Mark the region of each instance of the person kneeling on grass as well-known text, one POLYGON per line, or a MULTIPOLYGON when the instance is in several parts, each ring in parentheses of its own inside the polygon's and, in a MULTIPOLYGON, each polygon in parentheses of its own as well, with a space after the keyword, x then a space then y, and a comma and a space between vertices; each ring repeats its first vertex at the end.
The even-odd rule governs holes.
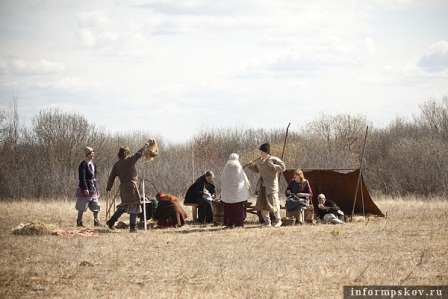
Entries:
POLYGON ((157 226, 161 228, 172 227, 180 227, 184 225, 187 217, 186 213, 179 203, 178 198, 172 195, 159 192, 156 196, 158 201, 158 205, 153 215, 153 219, 157 221, 157 226))
POLYGON ((318 197, 318 209, 319 217, 324 223, 339 224, 343 224, 343 220, 342 222, 338 217, 339 216, 343 216, 344 214, 336 204, 336 203, 331 200, 326 199, 325 195, 323 194, 319 194, 318 197))

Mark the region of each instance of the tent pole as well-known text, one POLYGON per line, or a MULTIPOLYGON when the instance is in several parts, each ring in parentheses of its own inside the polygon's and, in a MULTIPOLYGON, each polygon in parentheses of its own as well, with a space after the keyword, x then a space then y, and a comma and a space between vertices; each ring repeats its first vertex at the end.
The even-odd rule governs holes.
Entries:
POLYGON ((354 200, 352 212, 351 217, 351 221, 353 218, 356 201, 358 190, 359 187, 362 174, 362 168, 364 151, 367 137, 368 131, 368 127, 367 125, 366 129, 364 141, 360 159, 359 173, 358 180, 356 187, 356 190, 354 196, 354 200))
POLYGON ((195 175, 194 177, 195 172, 194 165, 195 161, 194 160, 194 145, 192 148, 192 181, 194 184, 195 179, 195 175))

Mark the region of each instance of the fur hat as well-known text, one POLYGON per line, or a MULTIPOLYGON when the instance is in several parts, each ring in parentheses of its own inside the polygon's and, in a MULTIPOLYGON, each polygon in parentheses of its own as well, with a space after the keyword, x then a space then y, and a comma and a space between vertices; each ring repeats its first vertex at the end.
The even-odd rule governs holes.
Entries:
POLYGON ((94 151, 93 148, 87 146, 84 148, 84 152, 85 156, 87 156, 92 152, 94 151))
POLYGON ((270 145, 269 143, 265 143, 261 145, 259 149, 260 150, 268 154, 270 154, 270 145))

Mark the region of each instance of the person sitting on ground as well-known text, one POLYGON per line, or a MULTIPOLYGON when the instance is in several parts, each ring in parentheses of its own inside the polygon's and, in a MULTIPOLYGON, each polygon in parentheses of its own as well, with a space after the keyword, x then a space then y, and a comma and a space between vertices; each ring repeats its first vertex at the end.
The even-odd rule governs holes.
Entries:
POLYGON ((343 224, 343 221, 338 218, 338 216, 343 216, 344 214, 343 213, 334 201, 327 199, 326 198, 324 194, 319 194, 318 197, 318 209, 319 217, 324 223, 339 224, 343 224))
POLYGON ((286 205, 286 216, 289 217, 294 216, 296 219, 298 224, 301 224, 305 221, 302 218, 302 213, 298 212, 299 211, 306 208, 309 204, 310 205, 313 194, 309 180, 305 179, 302 169, 296 169, 293 173, 294 177, 289 183, 285 191, 285 195, 287 196, 286 205))
POLYGON ((204 175, 200 176, 188 189, 184 200, 184 204, 192 203, 194 204, 198 204, 198 221, 202 223, 213 223, 213 202, 216 196, 215 190, 215 186, 213 182, 214 178, 214 174, 211 170, 207 170, 204 175))
POLYGON ((179 203, 178 198, 172 195, 159 192, 156 196, 158 203, 157 207, 153 215, 153 219, 157 221, 157 226, 162 228, 171 227, 180 227, 184 225, 187 217, 186 213, 179 203))

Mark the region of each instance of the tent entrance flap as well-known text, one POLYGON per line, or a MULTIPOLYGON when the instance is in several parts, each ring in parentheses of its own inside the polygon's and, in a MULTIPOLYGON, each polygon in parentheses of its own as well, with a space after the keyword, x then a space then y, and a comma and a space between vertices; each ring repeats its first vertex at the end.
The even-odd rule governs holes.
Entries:
MULTIPOLYGON (((360 169, 355 170, 350 172, 344 173, 332 170, 304 170, 303 172, 307 180, 309 180, 313 193, 313 203, 316 209, 317 207, 317 195, 323 193, 327 198, 336 202, 346 215, 352 214, 354 198, 354 195, 357 189, 358 179, 360 184, 356 197, 356 201, 354 209, 354 214, 371 214, 383 217, 385 216, 376 205, 373 201, 368 191, 361 172, 361 178, 359 181, 360 169)), ((290 182, 293 178, 294 169, 288 169, 283 173, 287 182, 290 182)))

